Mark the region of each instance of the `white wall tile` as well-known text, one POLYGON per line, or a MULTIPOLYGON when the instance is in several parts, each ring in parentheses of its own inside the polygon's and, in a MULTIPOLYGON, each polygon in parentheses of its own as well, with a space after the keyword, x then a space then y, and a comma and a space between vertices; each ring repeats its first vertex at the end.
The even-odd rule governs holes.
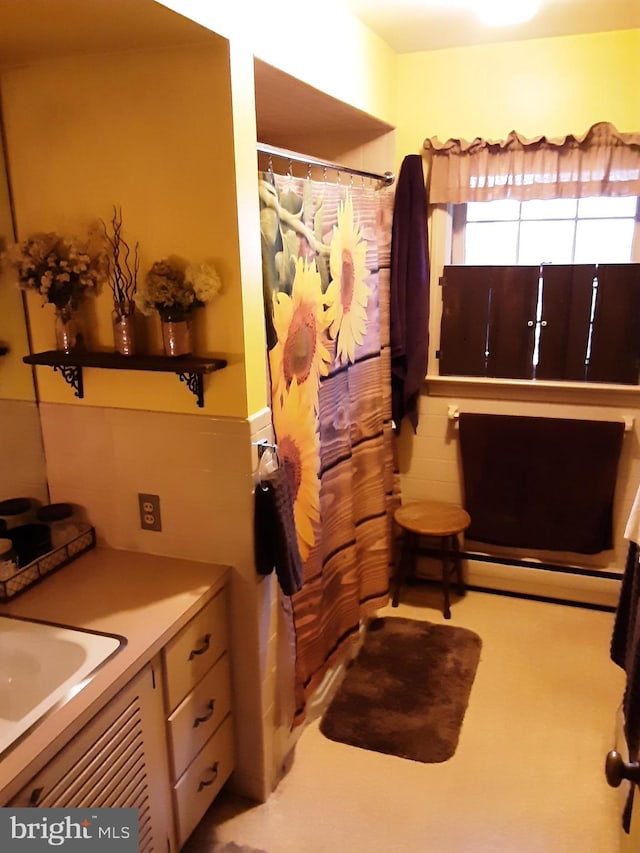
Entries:
POLYGON ((640 408, 616 405, 573 405, 569 402, 549 402, 501 399, 497 391, 495 398, 482 399, 460 396, 421 395, 419 405, 420 417, 416 436, 408 425, 404 425, 397 443, 399 467, 403 500, 431 499, 458 502, 463 501, 463 486, 457 425, 447 415, 450 406, 456 407, 461 412, 476 412, 543 417, 572 418, 619 421, 630 415, 635 420, 632 431, 625 433, 618 471, 618 479, 614 504, 614 549, 597 555, 580 555, 580 562, 576 562, 575 556, 562 553, 544 555, 549 561, 568 562, 589 567, 598 566, 615 571, 623 568, 628 546, 623 536, 627 518, 640 483, 640 408))
POLYGON ((55 501, 67 500, 83 506, 96 531, 99 546, 183 557, 232 565, 229 611, 238 767, 234 775, 234 786, 245 795, 259 800, 266 795, 272 768, 264 762, 264 745, 272 736, 264 728, 263 704, 273 693, 273 678, 265 662, 271 658, 271 595, 265 595, 263 579, 256 577, 252 542, 254 465, 253 425, 260 434, 270 435, 268 411, 252 421, 164 413, 42 403, 42 423, 51 497, 55 501), (140 530, 138 493, 159 494, 162 532, 140 530))

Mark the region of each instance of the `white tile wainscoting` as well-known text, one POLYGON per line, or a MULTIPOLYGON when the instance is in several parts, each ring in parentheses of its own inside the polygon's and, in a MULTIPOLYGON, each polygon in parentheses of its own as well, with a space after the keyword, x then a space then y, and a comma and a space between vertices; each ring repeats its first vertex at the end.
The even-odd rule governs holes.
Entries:
POLYGON ((271 791, 273 772, 281 761, 273 735, 274 699, 277 670, 277 624, 273 583, 255 575, 253 548, 253 489, 257 458, 256 441, 273 438, 269 410, 263 410, 248 420, 52 403, 42 403, 40 408, 51 500, 79 503, 96 529, 98 546, 223 563, 232 566, 230 589, 231 658, 237 737, 237 768, 231 784, 246 796, 261 800, 271 791), (162 532, 141 530, 137 493, 159 494, 162 524, 162 532))
POLYGON ((408 424, 403 424, 398 443, 398 453, 403 501, 425 499, 464 502, 464 493, 457 424, 449 415, 450 406, 462 412, 629 421, 632 427, 625 433, 619 465, 613 515, 614 533, 614 548, 594 555, 581 555, 553 552, 513 552, 511 557, 569 567, 566 572, 522 568, 510 564, 504 550, 472 543, 468 549, 506 558, 506 565, 474 559, 467 561, 468 582, 476 586, 610 606, 616 606, 620 583, 598 574, 603 573, 623 574, 627 548, 624 529, 640 480, 640 399, 636 389, 601 389, 596 397, 592 388, 534 389, 529 382, 525 388, 515 383, 499 383, 476 381, 461 382, 454 378, 441 377, 436 381, 428 380, 429 393, 420 396, 418 429, 415 435, 408 424), (594 577, 571 573, 572 565, 595 573, 594 577))

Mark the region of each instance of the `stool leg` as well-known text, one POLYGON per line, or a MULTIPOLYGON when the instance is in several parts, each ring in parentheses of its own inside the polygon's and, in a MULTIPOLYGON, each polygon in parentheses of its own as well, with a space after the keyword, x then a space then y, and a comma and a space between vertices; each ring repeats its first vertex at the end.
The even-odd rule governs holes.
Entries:
POLYGON ((442 581, 443 597, 443 614, 445 619, 451 619, 450 604, 449 579, 450 574, 449 559, 449 540, 452 538, 448 536, 443 536, 441 540, 442 581))
POLYGON ((456 572, 457 584, 457 592, 462 598, 466 593, 466 589, 463 577, 458 536, 455 534, 451 537, 452 541, 452 556, 454 563, 456 572))
POLYGON ((393 607, 398 607, 400 589, 410 570, 413 566, 413 560, 415 557, 415 549, 414 536, 411 531, 405 530, 403 533, 400 559, 395 574, 395 583, 392 604, 393 607))

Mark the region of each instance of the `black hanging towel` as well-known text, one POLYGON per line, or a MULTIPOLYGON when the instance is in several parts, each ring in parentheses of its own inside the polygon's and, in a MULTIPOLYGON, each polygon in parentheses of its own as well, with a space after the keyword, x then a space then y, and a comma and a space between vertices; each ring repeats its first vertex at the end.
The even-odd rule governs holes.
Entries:
POLYGON ((261 483, 255 488, 255 511, 254 520, 255 542, 255 560, 257 571, 264 576, 275 571, 281 587, 286 596, 290 596, 301 589, 303 582, 303 562, 298 548, 291 493, 285 467, 279 467, 262 479, 261 483))
MULTIPOLYGON (((640 568, 638 544, 634 541, 629 541, 626 562, 613 628, 610 655, 612 660, 625 671, 626 679, 623 700, 624 732, 630 760, 637 761, 640 756, 640 637, 638 633, 639 623, 638 619, 640 602, 640 568)), ((629 834, 635 788, 635 784, 631 783, 622 816, 622 827, 629 834)))

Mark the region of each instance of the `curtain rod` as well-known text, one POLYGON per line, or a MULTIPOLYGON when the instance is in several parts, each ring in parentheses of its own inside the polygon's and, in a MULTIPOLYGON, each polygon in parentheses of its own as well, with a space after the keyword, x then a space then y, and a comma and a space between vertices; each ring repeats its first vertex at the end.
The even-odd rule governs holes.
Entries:
POLYGON ((392 172, 387 171, 382 175, 371 172, 343 166, 333 163, 316 159, 293 151, 261 143, 257 143, 257 148, 258 152, 277 157, 305 164, 308 166, 314 166, 378 180, 387 185, 393 184, 395 180, 395 176, 392 172))

